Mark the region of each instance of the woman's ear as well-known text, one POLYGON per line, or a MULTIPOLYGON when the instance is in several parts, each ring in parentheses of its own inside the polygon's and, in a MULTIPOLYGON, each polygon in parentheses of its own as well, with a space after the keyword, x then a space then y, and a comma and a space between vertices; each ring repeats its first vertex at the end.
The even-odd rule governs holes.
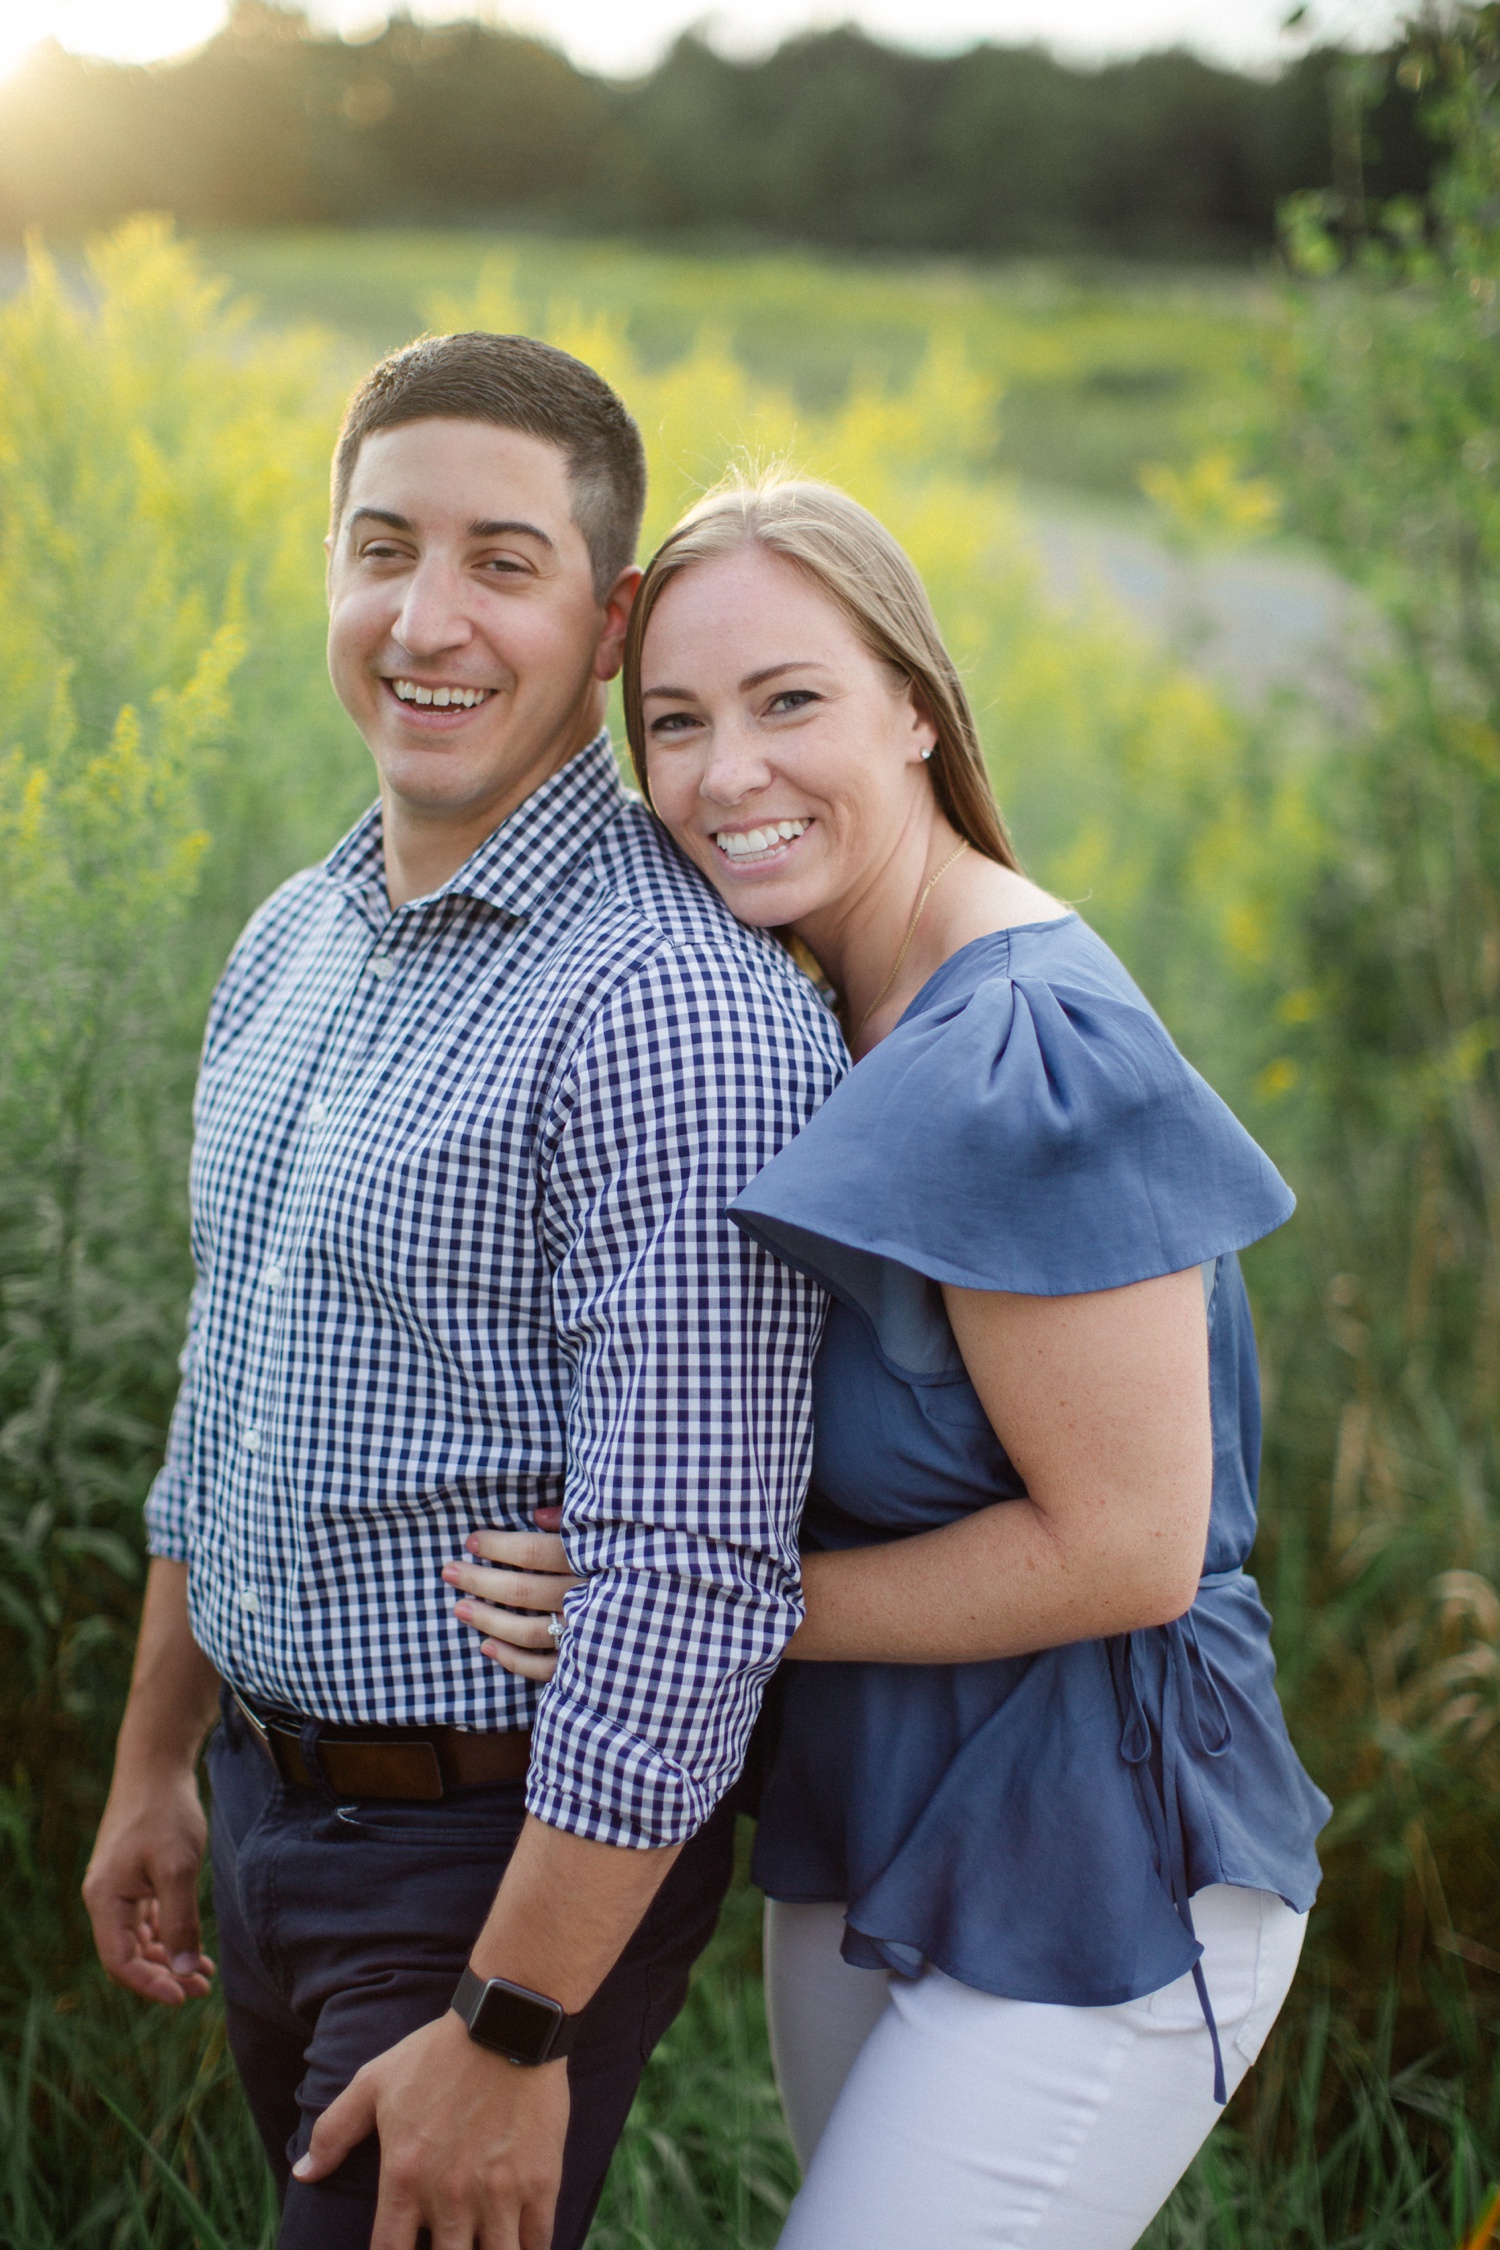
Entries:
POLYGON ((938 742, 938 731, 915 684, 908 684, 907 695, 911 719, 913 749, 923 763, 931 759, 938 742))

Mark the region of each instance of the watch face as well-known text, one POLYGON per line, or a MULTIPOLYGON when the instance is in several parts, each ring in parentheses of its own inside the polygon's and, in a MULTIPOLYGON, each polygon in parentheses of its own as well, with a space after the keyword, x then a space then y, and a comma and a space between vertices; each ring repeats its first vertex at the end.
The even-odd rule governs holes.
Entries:
POLYGON ((542 2061, 564 2013, 561 2004, 495 1979, 488 1983, 471 2025, 471 2035, 479 2042, 503 2054, 528 2062, 542 2061))

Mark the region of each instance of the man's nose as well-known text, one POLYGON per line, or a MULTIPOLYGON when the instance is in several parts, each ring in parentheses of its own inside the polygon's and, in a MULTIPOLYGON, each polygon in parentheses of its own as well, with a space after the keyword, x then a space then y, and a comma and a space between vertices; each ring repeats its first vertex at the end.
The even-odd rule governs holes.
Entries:
POLYGON ((464 644, 472 636, 473 626, 464 597, 466 589, 463 577, 440 556, 422 556, 407 582, 404 597, 394 630, 402 646, 413 656, 431 656, 464 644))

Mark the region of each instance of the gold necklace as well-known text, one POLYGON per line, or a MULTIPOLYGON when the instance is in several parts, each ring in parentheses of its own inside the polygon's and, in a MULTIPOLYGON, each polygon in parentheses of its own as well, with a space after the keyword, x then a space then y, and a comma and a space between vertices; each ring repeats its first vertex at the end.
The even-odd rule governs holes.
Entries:
POLYGON ((868 1021, 892 988, 904 962, 929 897, 941 878, 967 848, 967 839, 961 839, 958 845, 927 883, 920 896, 891 971, 856 1026, 852 1044, 857 1044, 868 1021))

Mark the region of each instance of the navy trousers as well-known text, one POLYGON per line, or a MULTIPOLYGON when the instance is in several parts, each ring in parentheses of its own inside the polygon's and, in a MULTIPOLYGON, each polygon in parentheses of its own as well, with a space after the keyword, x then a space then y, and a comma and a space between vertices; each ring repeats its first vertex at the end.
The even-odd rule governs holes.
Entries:
MULTIPOLYGON (((371 2135, 328 2180, 311 2186, 288 2179, 291 2165, 307 2146, 314 2122, 363 2064, 445 2010, 522 1827, 525 1794, 521 1783, 461 1790, 435 1804, 373 1799, 342 1803, 320 1790, 284 1786, 226 1695, 223 1722, 210 1744, 214 1902, 230 2046, 284 2203, 277 2250, 367 2250, 378 2192, 379 2140, 371 2135)), ((581 2250, 645 2062, 684 2001, 690 1969, 712 1931, 731 1871, 734 1815, 727 1801, 679 1856, 641 1926, 590 2004, 568 2061, 571 2114, 552 2250, 581 2250)))

